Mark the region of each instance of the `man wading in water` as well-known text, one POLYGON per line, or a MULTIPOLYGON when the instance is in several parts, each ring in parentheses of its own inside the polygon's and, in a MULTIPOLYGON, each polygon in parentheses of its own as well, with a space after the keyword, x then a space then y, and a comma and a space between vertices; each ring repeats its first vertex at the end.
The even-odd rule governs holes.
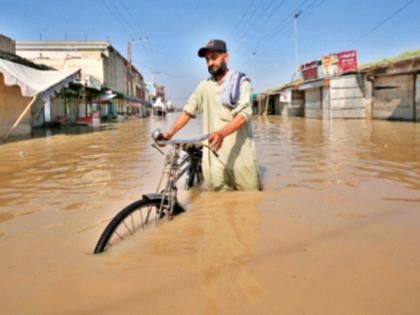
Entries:
POLYGON ((225 42, 221 40, 210 40, 207 45, 198 51, 198 57, 205 57, 211 78, 201 82, 190 97, 182 112, 168 132, 163 132, 163 137, 167 140, 171 139, 175 133, 185 126, 191 118, 195 118, 199 114, 203 113, 203 132, 209 135, 209 144, 212 149, 218 151, 218 158, 211 153, 208 149, 204 148, 202 165, 204 177, 210 189, 219 191, 228 190, 260 190, 260 182, 251 119, 252 114, 251 99, 252 89, 248 78, 242 73, 227 69, 228 55, 225 42))

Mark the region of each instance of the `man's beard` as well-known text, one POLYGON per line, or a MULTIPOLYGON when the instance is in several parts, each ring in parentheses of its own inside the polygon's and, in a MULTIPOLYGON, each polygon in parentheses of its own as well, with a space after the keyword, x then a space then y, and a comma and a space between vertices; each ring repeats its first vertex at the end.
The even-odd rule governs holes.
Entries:
POLYGON ((221 65, 218 67, 217 68, 213 66, 214 67, 208 67, 208 70, 210 74, 211 74, 213 78, 217 78, 215 77, 222 75, 226 72, 227 68, 227 66, 226 62, 223 61, 221 65))

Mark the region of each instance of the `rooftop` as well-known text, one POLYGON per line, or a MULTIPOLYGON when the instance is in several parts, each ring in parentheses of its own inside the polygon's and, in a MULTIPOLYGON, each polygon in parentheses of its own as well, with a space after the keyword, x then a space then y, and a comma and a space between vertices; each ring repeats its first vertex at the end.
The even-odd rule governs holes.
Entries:
POLYGON ((55 70, 54 68, 44 65, 40 64, 36 64, 29 60, 21 57, 17 55, 3 51, 0 51, 0 59, 4 59, 9 61, 23 65, 39 70, 55 70))
POLYGON ((95 41, 68 40, 43 40, 41 41, 16 41, 16 50, 37 50, 41 49, 58 50, 93 50, 103 50, 108 48, 112 45, 107 41, 103 41, 99 40, 95 41))
POLYGON ((407 73, 414 73, 420 71, 420 50, 414 50, 412 51, 407 51, 399 55, 389 58, 387 58, 377 61, 360 66, 360 72, 370 74, 376 74, 407 73))

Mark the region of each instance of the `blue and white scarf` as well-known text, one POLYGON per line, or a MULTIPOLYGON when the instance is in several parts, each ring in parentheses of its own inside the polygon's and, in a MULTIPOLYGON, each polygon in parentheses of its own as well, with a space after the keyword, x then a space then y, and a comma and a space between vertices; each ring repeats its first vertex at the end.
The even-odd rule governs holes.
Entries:
POLYGON ((240 97, 240 87, 243 81, 250 81, 244 73, 236 71, 228 71, 225 78, 222 89, 222 104, 223 104, 232 108, 236 108, 238 102, 240 97))

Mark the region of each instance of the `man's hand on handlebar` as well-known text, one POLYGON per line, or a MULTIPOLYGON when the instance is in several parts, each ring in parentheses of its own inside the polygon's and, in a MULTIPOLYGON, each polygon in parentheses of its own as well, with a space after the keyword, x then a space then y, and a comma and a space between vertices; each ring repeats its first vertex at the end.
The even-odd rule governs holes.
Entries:
POLYGON ((167 131, 168 132, 163 132, 161 133, 163 141, 164 140, 170 140, 173 136, 173 134, 171 132, 167 131))
POLYGON ((208 140, 210 148, 214 151, 218 151, 220 148, 222 144, 223 140, 223 135, 219 132, 213 132, 211 133, 210 134, 208 140))

